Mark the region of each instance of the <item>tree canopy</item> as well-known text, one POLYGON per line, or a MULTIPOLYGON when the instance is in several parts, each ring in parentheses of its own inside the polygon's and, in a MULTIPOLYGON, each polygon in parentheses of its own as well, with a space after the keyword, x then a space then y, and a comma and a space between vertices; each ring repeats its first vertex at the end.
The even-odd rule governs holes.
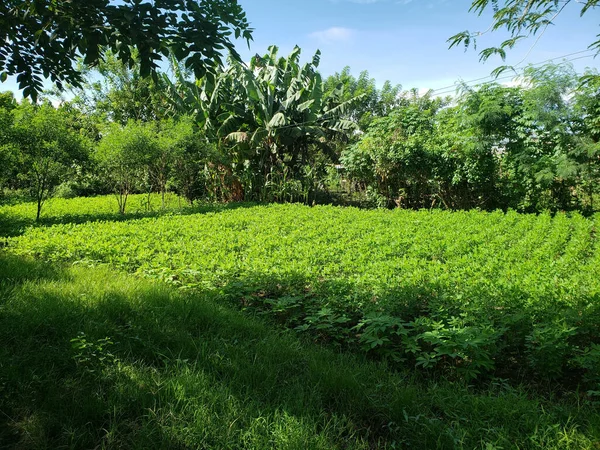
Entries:
POLYGON ((131 67, 135 64, 132 48, 137 50, 141 76, 157 75, 158 60, 172 52, 177 59, 186 61, 186 65, 200 79, 212 66, 221 64, 224 51, 237 57, 232 38, 251 39, 251 31, 244 12, 236 0, 64 0, 5 0, 0 3, 0 80, 4 81, 10 75, 15 75, 24 95, 35 100, 42 89, 42 77, 49 78, 61 89, 65 82, 78 87, 82 81, 82 74, 73 62, 81 57, 86 65, 95 66, 102 60, 105 52, 110 49, 119 60, 131 67))

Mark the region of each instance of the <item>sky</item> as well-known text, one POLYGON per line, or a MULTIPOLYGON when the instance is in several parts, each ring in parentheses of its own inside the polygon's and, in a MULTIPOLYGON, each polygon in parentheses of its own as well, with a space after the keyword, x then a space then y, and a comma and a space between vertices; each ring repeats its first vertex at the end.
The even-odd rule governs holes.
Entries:
MULTIPOLYGON (((497 67, 503 64, 499 58, 480 64, 478 51, 471 49, 465 52, 464 47, 448 49, 447 39, 462 30, 481 31, 487 29, 491 23, 491 13, 481 17, 469 12, 470 0, 239 0, 254 30, 250 51, 242 41, 237 47, 245 60, 257 53, 264 54, 269 45, 278 45, 281 55, 287 55, 296 44, 302 49, 305 60, 309 60, 318 48, 322 53, 320 69, 323 75, 331 75, 348 65, 355 76, 366 69, 380 87, 386 79, 407 89, 437 89, 443 93, 448 85, 452 91, 457 80, 468 81, 488 76, 497 67)), ((507 64, 524 66, 552 59, 559 63, 563 56, 586 50, 600 32, 598 8, 580 17, 581 4, 570 4, 534 45, 536 38, 524 40, 508 53, 507 64)), ((600 56, 592 59, 593 51, 570 56, 566 59, 581 58, 571 62, 580 73, 587 67, 600 67, 600 56)), ((499 44, 507 36, 498 31, 479 38, 478 49, 499 44)))
MULTIPOLYGON (((348 66, 355 77, 365 69, 380 87, 387 80, 406 89, 416 88, 422 91, 433 89, 440 94, 452 94, 457 80, 469 81, 489 76, 493 69, 503 64, 498 58, 480 64, 478 51, 470 49, 465 52, 464 47, 448 49, 447 39, 458 32, 466 30, 477 31, 485 30, 491 23, 491 15, 479 16, 468 12, 472 0, 239 0, 254 31, 250 48, 241 40, 235 45, 246 62, 255 54, 265 54, 269 45, 277 45, 282 56, 289 54, 295 45, 301 47, 304 61, 310 60, 317 49, 322 51, 320 70, 323 75, 328 76, 348 66)), ((600 32, 599 9, 591 10, 583 17, 579 16, 581 5, 573 1, 538 40, 529 37, 508 53, 506 64, 524 66, 552 59, 558 62, 568 55, 577 71, 582 72, 587 67, 600 67, 600 56, 593 58, 593 52, 585 50, 600 32)), ((506 36, 498 31, 479 37, 478 48, 483 48, 499 44, 506 36)), ((14 78, 0 85, 0 91, 17 89, 14 78)))

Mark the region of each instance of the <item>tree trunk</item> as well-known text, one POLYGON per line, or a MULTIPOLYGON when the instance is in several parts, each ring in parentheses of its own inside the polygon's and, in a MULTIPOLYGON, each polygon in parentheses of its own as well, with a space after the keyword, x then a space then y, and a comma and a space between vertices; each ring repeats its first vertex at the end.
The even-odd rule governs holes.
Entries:
POLYGON ((39 195, 37 201, 37 210, 36 221, 38 221, 40 220, 42 205, 42 199, 39 195))

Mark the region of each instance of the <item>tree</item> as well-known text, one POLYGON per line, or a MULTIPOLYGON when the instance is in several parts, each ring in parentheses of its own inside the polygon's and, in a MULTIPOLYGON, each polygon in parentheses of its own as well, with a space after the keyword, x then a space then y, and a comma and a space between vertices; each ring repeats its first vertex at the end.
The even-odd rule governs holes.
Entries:
POLYGON ((377 113, 379 96, 374 79, 370 78, 368 72, 364 71, 360 73, 358 79, 353 76, 350 72, 350 67, 346 66, 341 73, 336 73, 326 78, 324 82, 324 93, 330 93, 335 92, 342 85, 344 100, 349 100, 360 95, 362 97, 360 102, 356 102, 353 108, 350 110, 347 118, 356 122, 362 131, 366 130, 369 124, 377 113))
POLYGON ((363 183, 378 196, 378 203, 388 206, 394 205, 415 208, 432 206, 432 181, 439 156, 433 143, 436 116, 441 108, 445 106, 445 100, 432 98, 428 95, 420 97, 413 91, 404 94, 401 104, 385 117, 376 118, 358 143, 352 146, 342 154, 342 161, 350 176, 363 183))
POLYGON ((166 106, 164 96, 165 83, 162 76, 155 80, 149 77, 141 77, 139 59, 135 50, 132 54, 135 62, 131 69, 108 50, 103 59, 94 70, 83 68, 84 80, 81 88, 72 89, 76 97, 72 101, 75 105, 89 116, 97 117, 99 121, 110 120, 125 125, 131 120, 137 120, 146 122, 164 119, 166 106))
POLYGON ((360 101, 354 102, 353 106, 350 110, 347 118, 353 120, 358 124, 361 131, 365 131, 375 117, 380 117, 385 116, 396 106, 400 104, 401 85, 393 85, 388 81, 385 82, 381 90, 377 89, 375 79, 369 77, 368 71, 362 71, 357 79, 352 75, 349 67, 345 67, 342 72, 329 76, 324 83, 324 93, 331 93, 337 90, 341 84, 343 88, 343 92, 342 99, 346 101, 359 97, 360 101))
POLYGON ((153 159, 159 152, 154 124, 147 124, 139 122, 131 121, 124 127, 114 123, 110 125, 107 133, 98 146, 95 153, 95 159, 106 180, 116 196, 120 213, 125 214, 128 197, 132 192, 141 187, 149 173, 149 167, 153 159))
POLYGON ((487 209, 510 208, 531 212, 581 209, 582 205, 592 211, 600 180, 600 82, 596 72, 590 72, 578 80, 572 66, 551 64, 541 67, 527 67, 519 86, 509 87, 489 83, 474 89, 464 84, 453 106, 433 101, 429 98, 404 95, 402 103, 386 117, 376 118, 358 143, 343 152, 342 160, 352 178, 363 186, 379 204, 421 207, 442 206, 451 209, 483 208, 487 209))
POLYGON ((3 108, 9 111, 10 111, 17 107, 17 103, 12 92, 8 91, 0 93, 0 108, 3 108))
POLYGON ((186 60, 185 64, 200 78, 214 65, 221 65, 224 50, 238 58, 231 37, 251 39, 251 30, 242 9, 237 0, 65 0, 3 0, 0 4, 0 78, 3 82, 9 75, 15 75, 24 95, 35 100, 42 89, 42 77, 49 78, 61 89, 65 82, 74 86, 81 86, 82 74, 73 63, 82 56, 85 65, 94 66, 103 60, 106 50, 110 49, 125 65, 132 67, 134 63, 132 47, 138 51, 141 77, 152 75, 156 79, 158 60, 172 52, 178 60, 186 60))
POLYGON ((26 102, 14 110, 14 122, 12 130, 12 138, 19 153, 18 158, 19 169, 18 178, 23 185, 30 190, 37 203, 37 209, 36 220, 39 220, 43 204, 52 194, 56 187, 74 173, 76 169, 82 165, 88 156, 88 146, 84 137, 73 132, 69 129, 63 113, 48 104, 36 106, 26 102))
POLYGON ((521 148, 522 139, 517 134, 516 120, 522 113, 522 88, 501 86, 497 84, 487 84, 476 88, 471 88, 466 85, 461 86, 460 94, 456 100, 456 106, 444 110, 438 115, 435 141, 442 154, 442 164, 436 168, 439 198, 445 207, 454 209, 483 208, 488 209, 507 208, 509 203, 523 188, 517 179, 505 192, 502 187, 508 171, 502 165, 505 156, 513 151, 515 147, 521 148))
POLYGON ((214 164, 220 159, 215 150, 215 146, 209 143, 205 136, 197 127, 191 117, 185 116, 175 120, 162 121, 159 136, 159 144, 162 157, 157 160, 157 178, 159 187, 164 193, 163 183, 168 183, 177 192, 184 197, 191 203, 195 200, 208 195, 208 185, 207 168, 210 164, 214 164))
MULTIPOLYGON (((169 181, 173 178, 177 187, 181 186, 186 198, 191 198, 191 189, 186 189, 186 183, 189 172, 189 166, 197 162, 199 152, 198 150, 201 146, 202 137, 195 133, 193 122, 189 117, 185 116, 178 120, 167 119, 160 122, 157 138, 157 151, 150 163, 150 175, 157 190, 161 193, 162 207, 165 208, 165 196, 169 181)), ((195 178, 200 177, 199 169, 193 174, 195 178)))
POLYGON ((580 144, 575 158, 580 165, 581 184, 587 195, 587 206, 590 211, 594 211, 594 195, 600 194, 600 77, 597 71, 585 73, 579 80, 579 86, 575 93, 575 108, 577 120, 576 128, 580 138, 580 144))
POLYGON ((266 55, 252 58, 249 69, 238 64, 236 77, 241 78, 242 98, 248 98, 246 110, 242 115, 239 108, 231 110, 229 120, 219 131, 220 135, 235 143, 236 148, 244 152, 254 152, 254 176, 262 186, 266 186, 280 192, 275 195, 278 201, 284 197, 293 198, 297 194, 309 196, 311 177, 305 177, 307 166, 311 165, 310 152, 313 148, 335 161, 338 157, 330 144, 334 136, 348 133, 356 130, 356 123, 346 118, 352 107, 361 99, 361 95, 348 99, 344 99, 343 85, 339 84, 332 92, 324 92, 322 79, 317 70, 320 62, 320 52, 316 52, 311 61, 303 65, 300 64, 301 49, 296 46, 287 58, 278 57, 278 48, 272 45, 266 55))
POLYGON ((549 65, 539 67, 529 67, 525 69, 520 86, 512 87, 489 84, 475 89, 464 86, 458 101, 458 122, 454 127, 458 132, 453 141, 461 162, 454 176, 455 180, 465 180, 469 188, 461 195, 469 196, 474 192, 480 192, 486 198, 494 200, 478 206, 490 208, 513 208, 524 211, 557 210, 566 210, 580 207, 582 198, 581 185, 585 168, 582 135, 577 129, 580 115, 574 110, 573 97, 582 97, 574 93, 577 79, 573 70, 569 65, 549 65))
MULTIPOLYGON (((493 10, 493 22, 486 32, 478 32, 464 31, 457 34, 448 39, 451 48, 463 44, 467 50, 470 46, 476 47, 477 37, 488 32, 503 30, 509 33, 509 38, 503 41, 499 46, 486 48, 480 51, 480 60, 484 61, 494 55, 500 56, 504 62, 507 50, 511 49, 521 40, 531 35, 542 35, 548 26, 554 24, 555 19, 563 12, 567 6, 577 4, 581 8, 580 12, 582 16, 590 10, 600 6, 600 0, 473 0, 469 11, 474 12, 480 16, 489 9, 493 10)), ((600 34, 598 39, 590 44, 589 48, 600 53, 600 34)), ((502 66, 493 72, 497 74, 510 67, 502 66)))
POLYGON ((3 189, 15 170, 17 154, 17 150, 14 144, 13 133, 13 126, 14 116, 11 112, 18 106, 11 92, 0 93, 0 196, 3 195, 3 189))
POLYGON ((521 183, 528 187, 523 206, 535 209, 567 210, 579 207, 579 199, 573 193, 577 182, 579 166, 573 157, 578 145, 574 128, 575 119, 571 97, 577 83, 577 78, 572 66, 549 64, 541 67, 530 67, 525 70, 524 77, 527 83, 527 88, 522 90, 523 106, 522 114, 516 120, 515 127, 521 139, 521 147, 516 147, 507 154, 507 160, 521 172, 521 183))

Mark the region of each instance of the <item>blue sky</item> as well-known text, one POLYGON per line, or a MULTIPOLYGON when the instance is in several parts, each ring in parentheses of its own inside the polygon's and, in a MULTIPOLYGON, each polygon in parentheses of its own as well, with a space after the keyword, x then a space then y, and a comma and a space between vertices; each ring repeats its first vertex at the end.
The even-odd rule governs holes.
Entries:
MULTIPOLYGON (((448 49, 447 38, 463 30, 477 31, 486 29, 491 22, 491 16, 480 17, 468 11, 472 0, 240 0, 254 31, 254 39, 249 50, 244 42, 239 42, 238 49, 246 61, 256 53, 265 54, 268 46, 274 44, 280 47, 280 55, 287 55, 296 44, 302 48, 304 60, 309 60, 318 48, 322 53, 320 71, 327 76, 348 66, 356 76, 365 69, 380 87, 386 79, 405 88, 436 89, 441 93, 452 93, 442 87, 453 86, 458 79, 467 81, 487 76, 501 61, 491 60, 484 64, 479 62, 478 52, 471 49, 465 52, 463 48, 448 49)), ((583 18, 579 17, 580 5, 573 1, 532 48, 535 38, 523 41, 509 53, 507 63, 515 65, 523 60, 521 66, 554 58, 559 62, 562 56, 585 50, 600 32, 598 21, 598 10, 591 10, 583 18)), ((591 59, 590 52, 569 57, 586 57, 572 62, 580 73, 587 67, 600 67, 600 56, 591 59)), ((479 48, 498 44, 505 37, 499 32, 480 37, 479 48)), ((14 80, 10 79, 0 86, 0 91, 17 89, 14 80)))
MULTIPOLYGON (((446 41, 449 37, 463 30, 478 31, 486 29, 491 24, 491 16, 480 17, 468 12, 471 0, 240 0, 255 31, 250 51, 241 42, 239 49, 245 59, 256 53, 264 54, 271 43, 280 46, 280 54, 288 54, 296 44, 302 48, 304 58, 308 60, 318 48, 322 53, 320 71, 326 76, 349 66, 355 75, 366 69, 380 86, 386 79, 405 88, 437 89, 454 84, 458 79, 469 80, 487 76, 502 62, 498 59, 483 64, 479 62, 478 52, 471 49, 465 53, 464 47, 449 50, 446 41)), ((582 19, 579 15, 581 5, 573 3, 558 17, 554 26, 550 26, 530 52, 536 38, 523 41, 510 53, 506 63, 515 65, 525 59, 521 65, 543 61, 584 50, 600 32, 596 10, 591 10, 582 19)), ((505 36, 497 32, 479 38, 478 48, 499 44, 505 36)), ((600 65, 600 57, 572 61, 578 71, 600 65)), ((574 58, 588 55, 592 52, 569 57, 574 58)))

